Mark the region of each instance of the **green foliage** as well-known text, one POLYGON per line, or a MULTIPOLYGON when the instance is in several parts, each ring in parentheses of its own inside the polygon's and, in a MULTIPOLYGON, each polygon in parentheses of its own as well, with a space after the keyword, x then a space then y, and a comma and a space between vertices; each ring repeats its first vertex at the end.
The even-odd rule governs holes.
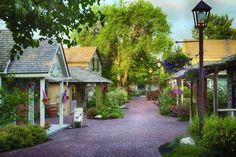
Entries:
POLYGON ((93 95, 88 97, 87 107, 90 108, 97 106, 96 105, 96 94, 94 93, 93 95))
POLYGON ((122 105, 126 102, 128 101, 128 93, 124 90, 120 89, 116 89, 113 91, 111 91, 106 94, 106 99, 109 101, 116 101, 115 103, 121 106, 122 105))
POLYGON ((182 144, 181 146, 181 144, 177 146, 172 152, 165 154, 164 153, 164 157, 213 157, 206 148, 198 146, 186 145, 182 144))
POLYGON ((166 19, 166 16, 159 7, 155 7, 149 2, 143 0, 139 0, 132 3, 124 3, 121 1, 117 4, 103 6, 94 8, 94 10, 100 10, 105 16, 103 27, 100 22, 95 23, 92 28, 86 30, 86 26, 80 27, 82 31, 78 33, 74 31, 73 36, 79 44, 81 46, 97 46, 102 54, 101 54, 103 61, 103 75, 112 80, 120 86, 125 86, 132 83, 145 83, 145 79, 148 75, 148 69, 152 67, 154 72, 157 67, 155 54, 156 55, 161 52, 165 52, 170 50, 172 45, 169 35, 170 31, 170 27, 166 19))
POLYGON ((6 151, 14 149, 23 148, 44 142, 46 139, 46 130, 38 125, 15 125, 9 125, 5 127, 0 129, 0 152, 2 151, 6 151))
POLYGON ((119 105, 115 102, 118 102, 110 99, 106 99, 104 103, 104 105, 100 106, 97 111, 97 114, 102 116, 103 119, 109 119, 118 118, 122 118, 123 116, 123 112, 119 105))
MULTIPOLYGON (((75 45, 75 41, 70 40, 70 35, 73 30, 80 32, 81 30, 79 26, 86 23, 90 26, 99 19, 91 9, 91 7, 95 2, 99 3, 99 0, 65 0, 61 1, 55 0, 46 1, 24 0, 25 1, 19 0, 10 1, 8 0, 0 0, 0 19, 6 23, 6 27, 13 33, 13 38, 16 43, 12 50, 12 55, 18 55, 23 53, 22 48, 30 47, 37 47, 39 44, 39 40, 45 39, 49 39, 49 43, 52 43, 52 39, 56 38, 57 42, 62 42, 70 47, 71 45, 75 45), (34 32, 37 31, 41 37, 37 40, 33 39, 34 32), (63 40, 64 35, 68 38, 63 40), (17 52, 22 51, 19 53, 17 52)), ((100 15, 101 21, 105 16, 100 15)))
POLYGON ((0 90, 0 94, 2 98, 2 102, 0 105, 0 125, 5 125, 13 122, 19 120, 24 120, 25 117, 20 114, 20 110, 17 107, 17 106, 22 104, 26 104, 28 100, 28 93, 23 92, 18 88, 15 87, 11 89, 10 88, 2 87, 0 90))
POLYGON ((232 157, 236 155, 236 144, 235 140, 236 134, 236 121, 235 119, 231 117, 227 117, 223 118, 215 116, 205 117, 203 131, 202 133, 203 135, 202 139, 199 139, 198 134, 198 120, 195 120, 193 124, 191 124, 188 130, 192 137, 196 139, 197 143, 200 144, 205 147, 210 149, 213 152, 217 152, 217 154, 220 154, 226 156, 232 156, 232 157))
MULTIPOLYGON (((209 20, 208 25, 204 30, 204 37, 207 39, 223 39, 227 40, 232 39, 236 39, 236 28, 234 28, 232 27, 233 23, 233 18, 229 18, 228 15, 221 15, 211 14, 209 20)), ((192 34, 193 38, 197 39, 198 37, 198 32, 195 28, 192 30, 192 34)))
POLYGON ((122 118, 123 116, 123 112, 120 106, 125 102, 128 100, 128 94, 124 90, 116 89, 116 90, 108 92, 105 97, 104 104, 98 108, 97 113, 98 114, 103 116, 101 117, 105 119, 116 118, 122 118))
POLYGON ((92 108, 88 108, 87 113, 87 118, 94 118, 97 114, 97 109, 94 107, 90 107, 92 108))
POLYGON ((166 87, 161 94, 160 98, 159 96, 159 101, 160 105, 159 106, 159 110, 162 115, 167 115, 171 114, 171 110, 170 109, 172 105, 176 103, 176 98, 172 96, 171 95, 171 89, 170 87, 166 87))
POLYGON ((190 99, 188 98, 184 98, 183 104, 179 105, 177 108, 177 119, 181 121, 188 121, 189 119, 190 102, 190 99))
MULTIPOLYGON (((218 88, 218 98, 219 108, 227 108, 228 102, 228 95, 226 86, 220 86, 220 88, 218 88)), ((207 94, 207 100, 208 114, 214 113, 213 112, 213 95, 214 95, 213 91, 214 93, 213 89, 208 89, 207 94)))
POLYGON ((191 95, 190 90, 188 87, 184 86, 184 90, 183 93, 185 98, 190 98, 190 93, 191 95))

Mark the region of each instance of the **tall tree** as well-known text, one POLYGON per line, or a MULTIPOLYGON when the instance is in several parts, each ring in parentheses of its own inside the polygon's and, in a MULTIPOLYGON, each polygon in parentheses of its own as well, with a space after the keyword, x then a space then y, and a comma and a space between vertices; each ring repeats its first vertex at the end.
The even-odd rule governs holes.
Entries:
POLYGON ((91 28, 86 29, 86 24, 80 33, 75 32, 73 36, 75 37, 80 46, 97 46, 102 54, 103 58, 103 74, 117 83, 118 86, 124 86, 131 83, 143 82, 148 75, 148 70, 151 66, 155 72, 157 61, 156 63, 155 55, 161 52, 165 52, 171 50, 172 42, 169 36, 170 31, 170 27, 167 22, 166 16, 159 7, 155 7, 150 3, 143 0, 141 0, 127 4, 121 2, 118 4, 103 6, 94 9, 99 10, 105 15, 104 23, 104 27, 98 22, 91 28))
MULTIPOLYGON (((204 38, 209 39, 226 39, 224 40, 231 39, 236 39, 236 28, 233 28, 232 24, 233 22, 233 18, 229 18, 228 15, 224 15, 218 16, 220 15, 211 14, 209 19, 208 26, 205 28, 204 33, 204 38)), ((192 35, 194 39, 198 38, 198 31, 194 28, 192 31, 192 35)))
POLYGON ((69 47, 75 44, 75 41, 70 40, 70 35, 71 31, 77 29, 77 31, 80 31, 79 26, 81 24, 87 23, 91 25, 98 20, 94 13, 91 9, 91 7, 96 1, 97 3, 101 0, 0 0, 0 20, 5 21, 7 27, 13 34, 13 38, 16 44, 14 46, 12 50, 12 54, 13 56, 17 54, 17 52, 23 53, 22 48, 25 48, 29 46, 33 47, 37 47, 39 44, 39 40, 34 40, 33 37, 36 30, 41 37, 40 40, 45 39, 49 39, 50 44, 55 37, 58 42, 63 41, 65 45, 66 43, 69 47), (63 40, 64 37, 67 37, 67 39, 63 40))

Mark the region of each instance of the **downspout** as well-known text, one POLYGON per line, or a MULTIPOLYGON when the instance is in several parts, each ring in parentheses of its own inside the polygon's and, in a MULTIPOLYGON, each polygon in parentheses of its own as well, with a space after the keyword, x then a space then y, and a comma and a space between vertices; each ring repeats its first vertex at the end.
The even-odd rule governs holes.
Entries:
POLYGON ((3 74, 7 74, 7 71, 11 61, 10 59, 7 63, 7 64, 4 70, 3 74))

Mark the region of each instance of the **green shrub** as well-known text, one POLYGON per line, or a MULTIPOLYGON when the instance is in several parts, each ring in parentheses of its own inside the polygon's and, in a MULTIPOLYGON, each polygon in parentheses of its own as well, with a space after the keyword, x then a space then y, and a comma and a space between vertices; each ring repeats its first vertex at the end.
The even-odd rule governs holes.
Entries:
POLYGON ((118 118, 122 118, 123 116, 123 112, 121 108, 120 109, 120 104, 119 99, 118 101, 114 95, 115 94, 113 90, 112 92, 108 92, 105 98, 103 105, 98 108, 97 113, 97 114, 101 115, 103 119, 118 118))
POLYGON ((198 143, 205 147, 210 149, 213 152, 218 152, 218 154, 223 154, 226 156, 236 156, 236 140, 235 142, 236 134, 236 121, 234 118, 228 117, 223 118, 215 116, 205 117, 203 129, 202 133, 203 135, 201 141, 197 136, 198 124, 198 120, 194 121, 194 123, 189 127, 189 131, 191 135, 195 138, 197 137, 197 139, 198 143))
POLYGON ((171 152, 163 155, 165 156, 163 157, 211 157, 209 156, 213 157, 206 148, 198 146, 194 146, 190 145, 181 144, 179 145, 171 152))
POLYGON ((88 97, 87 108, 91 108, 96 106, 96 94, 94 93, 93 95, 88 97))
POLYGON ((235 119, 230 117, 220 118, 216 116, 211 116, 205 120, 205 122, 203 132, 203 136, 202 143, 205 147, 206 146, 213 151, 220 152, 220 153, 229 154, 228 156, 232 154, 234 154, 236 157, 236 139, 235 141, 236 135, 236 121, 235 119))
POLYGON ((97 114, 97 109, 94 107, 90 108, 87 110, 87 117, 90 118, 94 118, 97 114))
POLYGON ((46 139, 46 133, 45 129, 37 125, 7 125, 7 126, 1 129, 0 132, 0 151, 6 151, 8 150, 22 148, 44 142, 46 139))
POLYGON ((125 90, 117 89, 113 90, 115 91, 111 91, 106 94, 106 99, 111 99, 108 101, 114 101, 112 102, 119 104, 117 105, 121 105, 128 101, 128 94, 125 90))
POLYGON ((168 87, 164 89, 163 90, 163 91, 160 97, 159 96, 159 101, 160 105, 159 106, 159 110, 162 115, 167 115, 171 114, 171 110, 170 109, 172 105, 176 103, 176 98, 172 96, 171 97, 170 91, 171 93, 171 89, 172 88, 168 87))
POLYGON ((197 143, 199 143, 200 139, 199 134, 199 118, 198 117, 194 117, 191 124, 189 125, 188 130, 189 133, 195 141, 197 143))
POLYGON ((18 88, 15 87, 13 88, 2 87, 0 90, 0 94, 2 98, 2 102, 0 105, 0 125, 4 126, 5 125, 13 122, 18 120, 23 121, 25 120, 25 116, 23 116, 19 108, 16 107, 21 104, 26 104, 28 100, 28 93, 26 92, 24 92, 18 88))

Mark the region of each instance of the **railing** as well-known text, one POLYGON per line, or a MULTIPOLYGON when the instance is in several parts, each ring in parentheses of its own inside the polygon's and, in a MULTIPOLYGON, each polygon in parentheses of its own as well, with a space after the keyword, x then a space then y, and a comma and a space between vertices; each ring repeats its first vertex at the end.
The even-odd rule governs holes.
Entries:
POLYGON ((234 111, 235 113, 236 111, 236 109, 234 108, 230 108, 228 109, 218 109, 218 112, 230 112, 231 117, 235 117, 234 111))

